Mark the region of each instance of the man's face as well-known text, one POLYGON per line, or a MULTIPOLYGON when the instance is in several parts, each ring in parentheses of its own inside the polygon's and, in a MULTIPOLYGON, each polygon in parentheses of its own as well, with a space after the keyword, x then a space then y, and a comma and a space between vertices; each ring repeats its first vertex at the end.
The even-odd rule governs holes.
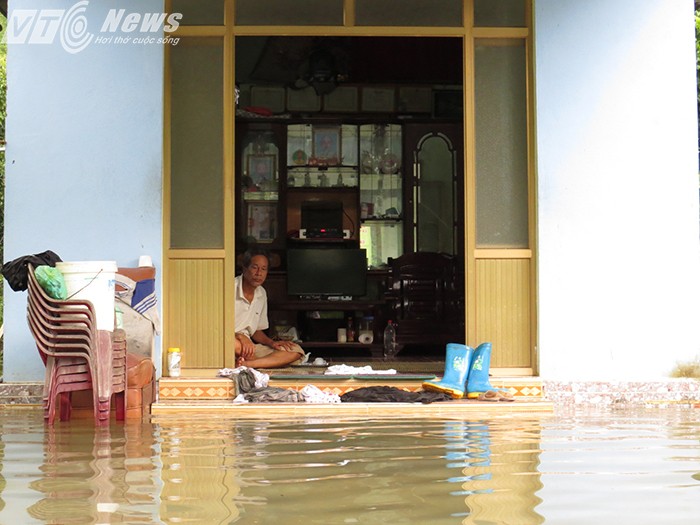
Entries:
POLYGON ((255 287, 261 286, 264 282, 266 278, 268 270, 268 261, 266 257, 261 255, 256 255, 251 260, 250 264, 243 272, 243 277, 246 282, 255 287))

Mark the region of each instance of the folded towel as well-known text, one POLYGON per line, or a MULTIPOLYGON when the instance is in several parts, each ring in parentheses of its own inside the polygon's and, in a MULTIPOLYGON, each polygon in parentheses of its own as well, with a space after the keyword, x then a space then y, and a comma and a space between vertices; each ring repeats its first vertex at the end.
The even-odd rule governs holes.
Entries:
POLYGON ((355 367, 342 364, 343 365, 335 365, 329 366, 325 372, 328 375, 393 375, 397 373, 396 369, 379 370, 375 370, 370 366, 355 367))

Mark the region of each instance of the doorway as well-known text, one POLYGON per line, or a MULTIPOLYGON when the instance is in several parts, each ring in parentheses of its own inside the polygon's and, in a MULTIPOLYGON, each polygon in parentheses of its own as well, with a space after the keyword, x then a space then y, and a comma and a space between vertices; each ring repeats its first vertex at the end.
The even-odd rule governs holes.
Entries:
MULTIPOLYGON (((527 16, 522 24, 500 26, 496 20, 459 17, 438 27, 383 27, 372 27, 350 16, 344 25, 323 27, 272 26, 256 21, 226 16, 221 26, 182 28, 180 45, 166 51, 166 209, 164 283, 165 345, 189 348, 183 366, 190 368, 220 367, 232 362, 233 278, 237 255, 246 245, 239 229, 250 219, 242 204, 237 172, 242 170, 238 126, 248 118, 247 124, 272 127, 279 143, 277 173, 296 163, 292 155, 303 147, 288 150, 284 137, 294 117, 302 128, 312 118, 335 127, 355 127, 360 142, 364 125, 372 133, 383 128, 381 118, 404 131, 440 119, 462 128, 463 138, 450 142, 462 154, 457 199, 457 252, 463 255, 466 336, 470 345, 490 340, 498 350, 494 355, 493 367, 516 368, 531 374, 535 358, 536 320, 534 163, 530 144, 531 64, 531 33, 527 16), (240 110, 277 105, 270 115, 241 117, 240 110), (360 75, 353 80, 341 70, 329 75, 329 65, 357 64, 350 72, 360 75), (434 70, 449 75, 443 84, 429 84, 425 72, 434 70), (289 43, 261 58, 271 40, 289 43), (362 60, 353 62, 344 52, 354 53, 363 47, 362 60), (239 53, 246 46, 259 48, 257 55, 239 53), (285 78, 252 79, 254 75, 281 75, 285 78), (235 102, 236 86, 242 96, 235 102), (499 28, 483 26, 491 21, 499 28)), ((378 221, 371 225, 384 250, 378 260, 413 249, 409 232, 387 222, 396 217, 397 206, 378 206, 380 214, 361 205, 373 201, 363 197, 357 201, 356 218, 342 226, 351 231, 365 213, 378 221)), ((255 207, 253 216, 269 222, 253 232, 285 247, 290 219, 299 220, 280 197, 274 209, 266 203, 255 207)), ((253 162, 261 182, 268 176, 271 158, 253 162)), ((425 211, 434 216, 444 198, 439 195, 425 211)), ((411 210, 403 191, 402 228, 411 210)), ((340 173, 326 173, 328 184, 337 184, 340 173)), ((347 134, 324 133, 331 144, 347 134)), ((444 249, 442 237, 431 249, 444 249)), ((466 1, 465 14, 477 7, 466 1)), ((402 160, 407 155, 402 137, 402 160)))
MULTIPOLYGON (((383 274, 385 288, 391 260, 412 252, 432 252, 450 255, 459 269, 455 278, 464 305, 464 271, 465 251, 463 139, 463 39, 426 37, 236 37, 236 84, 240 98, 236 111, 236 256, 252 246, 264 247, 272 254, 273 268, 286 272, 286 251, 300 246, 298 230, 304 202, 336 200, 344 210, 349 245, 367 249, 369 271, 383 274), (332 159, 316 158, 315 143, 319 137, 334 143, 332 159), (271 175, 258 185, 251 167, 264 161, 271 175)), ((287 287, 272 276, 268 282, 268 295, 272 304, 283 302, 287 287)), ((444 356, 444 345, 429 346, 422 342, 420 352, 444 356)), ((381 317, 379 335, 391 312, 374 313, 381 317)), ((281 326, 304 322, 286 315, 281 326)), ((404 351, 407 355, 414 350, 408 344, 404 351)), ((370 299, 377 300, 385 291, 370 299)))

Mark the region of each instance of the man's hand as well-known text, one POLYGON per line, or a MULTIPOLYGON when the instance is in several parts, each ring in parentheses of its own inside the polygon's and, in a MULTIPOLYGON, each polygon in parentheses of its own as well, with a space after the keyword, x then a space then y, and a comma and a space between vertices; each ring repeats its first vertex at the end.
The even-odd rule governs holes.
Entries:
POLYGON ((241 344, 240 356, 246 359, 254 358, 255 354, 255 345, 250 338, 243 334, 237 334, 236 336, 241 344))
POLYGON ((291 351, 293 347, 294 343, 291 341, 274 341, 271 346, 276 350, 282 350, 291 351))

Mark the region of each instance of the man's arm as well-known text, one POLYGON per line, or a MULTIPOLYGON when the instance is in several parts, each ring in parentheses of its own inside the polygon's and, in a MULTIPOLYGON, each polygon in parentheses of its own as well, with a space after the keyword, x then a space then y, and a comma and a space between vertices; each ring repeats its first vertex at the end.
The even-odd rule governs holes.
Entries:
POLYGON ((267 335, 263 330, 257 330, 252 336, 253 341, 257 343, 266 345, 271 347, 275 342, 269 337, 267 335))
POLYGON ((250 358, 254 357, 254 343, 245 333, 241 332, 235 334, 236 344, 236 353, 244 358, 250 358))
POLYGON ((261 330, 258 330, 253 334, 252 339, 257 343, 263 344, 277 350, 291 349, 294 343, 290 341, 275 341, 268 337, 266 333, 261 330))

